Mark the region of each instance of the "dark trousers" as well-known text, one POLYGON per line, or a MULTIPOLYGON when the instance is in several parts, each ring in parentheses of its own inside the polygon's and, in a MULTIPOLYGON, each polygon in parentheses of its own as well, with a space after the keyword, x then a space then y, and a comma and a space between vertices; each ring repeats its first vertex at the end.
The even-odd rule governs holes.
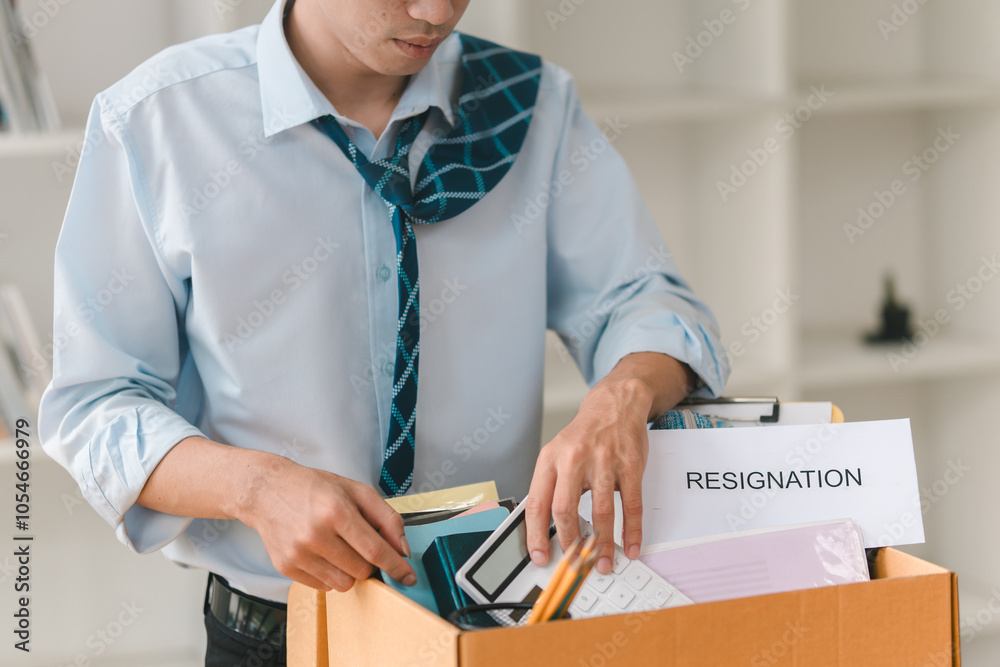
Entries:
POLYGON ((208 602, 208 590, 206 589, 204 609, 204 619, 207 637, 207 645, 205 667, 286 667, 286 652, 285 645, 278 647, 268 642, 255 639, 241 634, 226 626, 211 613, 208 602))

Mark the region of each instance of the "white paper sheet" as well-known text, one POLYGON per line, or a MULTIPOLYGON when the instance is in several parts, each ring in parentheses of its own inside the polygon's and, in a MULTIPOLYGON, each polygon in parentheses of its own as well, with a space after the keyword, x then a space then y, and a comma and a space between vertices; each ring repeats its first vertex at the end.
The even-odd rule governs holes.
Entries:
MULTIPOLYGON (((649 456, 643 482, 643 545, 650 545, 725 532, 851 517, 861 527, 866 547, 888 546, 923 543, 924 535, 909 419, 900 420, 722 429, 669 430, 649 431, 649 456)), ((590 518, 590 497, 587 493, 581 501, 581 514, 590 518)), ((615 535, 621 535, 621 509, 618 505, 615 535)))

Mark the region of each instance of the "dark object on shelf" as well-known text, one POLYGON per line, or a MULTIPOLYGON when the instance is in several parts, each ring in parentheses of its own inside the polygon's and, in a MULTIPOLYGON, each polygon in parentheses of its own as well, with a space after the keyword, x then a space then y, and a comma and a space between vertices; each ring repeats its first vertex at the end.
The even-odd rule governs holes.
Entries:
POLYGON ((881 329, 877 332, 866 334, 864 339, 866 343, 874 344, 885 343, 903 343, 911 341, 913 332, 910 322, 910 309, 896 301, 894 283, 892 276, 887 274, 884 284, 884 298, 881 313, 881 329))

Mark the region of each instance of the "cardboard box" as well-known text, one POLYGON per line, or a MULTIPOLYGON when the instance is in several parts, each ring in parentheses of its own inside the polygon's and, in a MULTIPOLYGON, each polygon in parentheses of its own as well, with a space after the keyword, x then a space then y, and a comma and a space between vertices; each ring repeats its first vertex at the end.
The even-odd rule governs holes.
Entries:
POLYGON ((294 584, 289 599, 289 667, 333 667, 341 665, 383 667, 495 667, 513 665, 565 665, 575 667, 603 667, 607 665, 749 665, 753 667, 774 665, 923 667, 960 666, 960 655, 956 574, 891 548, 879 552, 873 581, 696 605, 650 612, 554 622, 536 626, 464 632, 376 580, 359 581, 349 593, 323 593, 294 584))

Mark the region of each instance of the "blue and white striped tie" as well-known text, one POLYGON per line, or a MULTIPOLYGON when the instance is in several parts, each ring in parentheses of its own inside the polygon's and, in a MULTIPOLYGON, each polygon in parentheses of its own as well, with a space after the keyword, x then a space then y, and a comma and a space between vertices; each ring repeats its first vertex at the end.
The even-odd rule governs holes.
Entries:
POLYGON ((400 130, 393 155, 389 159, 369 161, 350 140, 336 119, 327 115, 312 122, 340 147, 367 183, 386 202, 396 238, 399 305, 391 417, 379 485, 390 496, 403 494, 412 486, 415 451, 415 417, 420 343, 419 282, 416 241, 412 225, 434 223, 459 215, 488 194, 507 173, 517 157, 526 136, 537 97, 542 65, 538 56, 521 53, 463 34, 463 80, 454 129, 431 146, 419 165, 415 187, 411 188, 409 170, 409 152, 429 112, 408 120, 400 130))

